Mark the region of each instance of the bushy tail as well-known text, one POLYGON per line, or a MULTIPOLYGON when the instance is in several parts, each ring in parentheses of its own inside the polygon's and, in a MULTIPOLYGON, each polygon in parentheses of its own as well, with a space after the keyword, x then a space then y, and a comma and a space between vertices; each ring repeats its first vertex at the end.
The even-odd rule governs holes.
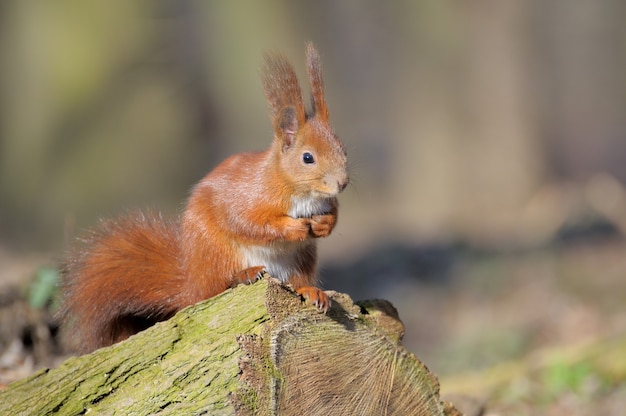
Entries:
POLYGON ((62 290, 64 298, 59 316, 66 325, 71 341, 79 351, 86 352, 115 343, 159 321, 167 319, 184 306, 178 300, 184 276, 180 270, 178 224, 166 221, 158 215, 136 212, 112 220, 104 221, 87 235, 68 257, 62 271, 62 290))

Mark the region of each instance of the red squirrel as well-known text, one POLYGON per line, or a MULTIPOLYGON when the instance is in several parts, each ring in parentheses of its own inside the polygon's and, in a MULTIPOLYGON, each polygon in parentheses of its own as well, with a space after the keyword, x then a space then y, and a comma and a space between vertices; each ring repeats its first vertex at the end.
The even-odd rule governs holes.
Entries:
POLYGON ((226 159, 200 181, 193 189, 179 221, 169 221, 154 213, 134 212, 116 219, 103 221, 83 238, 81 244, 70 253, 62 268, 62 289, 64 298, 59 316, 69 327, 79 352, 88 352, 117 342, 160 321, 168 319, 184 307, 212 297, 240 283, 252 283, 263 271, 291 286, 305 299, 325 313, 331 301, 317 286, 316 266, 317 260, 316 238, 328 236, 336 225, 338 206, 337 196, 349 183, 346 149, 331 127, 326 102, 319 54, 309 42, 306 49, 306 63, 312 98, 312 109, 307 113, 294 69, 282 54, 266 54, 263 67, 263 86, 269 105, 275 133, 269 149, 261 152, 236 154, 226 159))

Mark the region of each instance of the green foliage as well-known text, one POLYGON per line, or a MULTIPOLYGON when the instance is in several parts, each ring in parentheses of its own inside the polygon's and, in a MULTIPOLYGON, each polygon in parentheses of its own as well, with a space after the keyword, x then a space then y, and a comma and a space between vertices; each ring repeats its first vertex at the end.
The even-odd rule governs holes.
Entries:
POLYGON ((28 301, 30 306, 35 309, 41 309, 52 303, 57 291, 58 283, 60 278, 60 274, 58 269, 50 267, 42 267, 36 272, 35 276, 28 289, 28 301))
POLYGON ((556 396, 560 395, 568 391, 580 393, 586 380, 593 376, 594 372, 590 364, 584 362, 573 364, 559 361, 552 364, 543 370, 543 382, 547 393, 556 396))

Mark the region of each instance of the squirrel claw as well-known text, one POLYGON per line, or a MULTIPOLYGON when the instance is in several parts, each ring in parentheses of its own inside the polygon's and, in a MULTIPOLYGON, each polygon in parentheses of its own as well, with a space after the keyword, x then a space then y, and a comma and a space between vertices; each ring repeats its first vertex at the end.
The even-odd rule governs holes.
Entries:
POLYGON ((252 284, 257 281, 264 277, 267 273, 264 266, 255 266, 240 271, 234 274, 232 278, 232 282, 231 287, 235 287, 239 284, 252 284))
POLYGON ((326 294, 325 292, 318 288, 310 286, 305 286, 297 289, 296 292, 308 303, 313 305, 321 312, 326 313, 329 308, 331 304, 331 300, 326 294))

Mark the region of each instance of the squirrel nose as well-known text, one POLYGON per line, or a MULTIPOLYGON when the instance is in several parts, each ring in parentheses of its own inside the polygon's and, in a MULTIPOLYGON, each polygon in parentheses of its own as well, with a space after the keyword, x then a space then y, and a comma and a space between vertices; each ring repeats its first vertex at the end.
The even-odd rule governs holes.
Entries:
POLYGON ((342 192, 347 186, 349 182, 349 177, 348 179, 347 177, 343 180, 338 181, 338 186, 339 192, 342 192))

